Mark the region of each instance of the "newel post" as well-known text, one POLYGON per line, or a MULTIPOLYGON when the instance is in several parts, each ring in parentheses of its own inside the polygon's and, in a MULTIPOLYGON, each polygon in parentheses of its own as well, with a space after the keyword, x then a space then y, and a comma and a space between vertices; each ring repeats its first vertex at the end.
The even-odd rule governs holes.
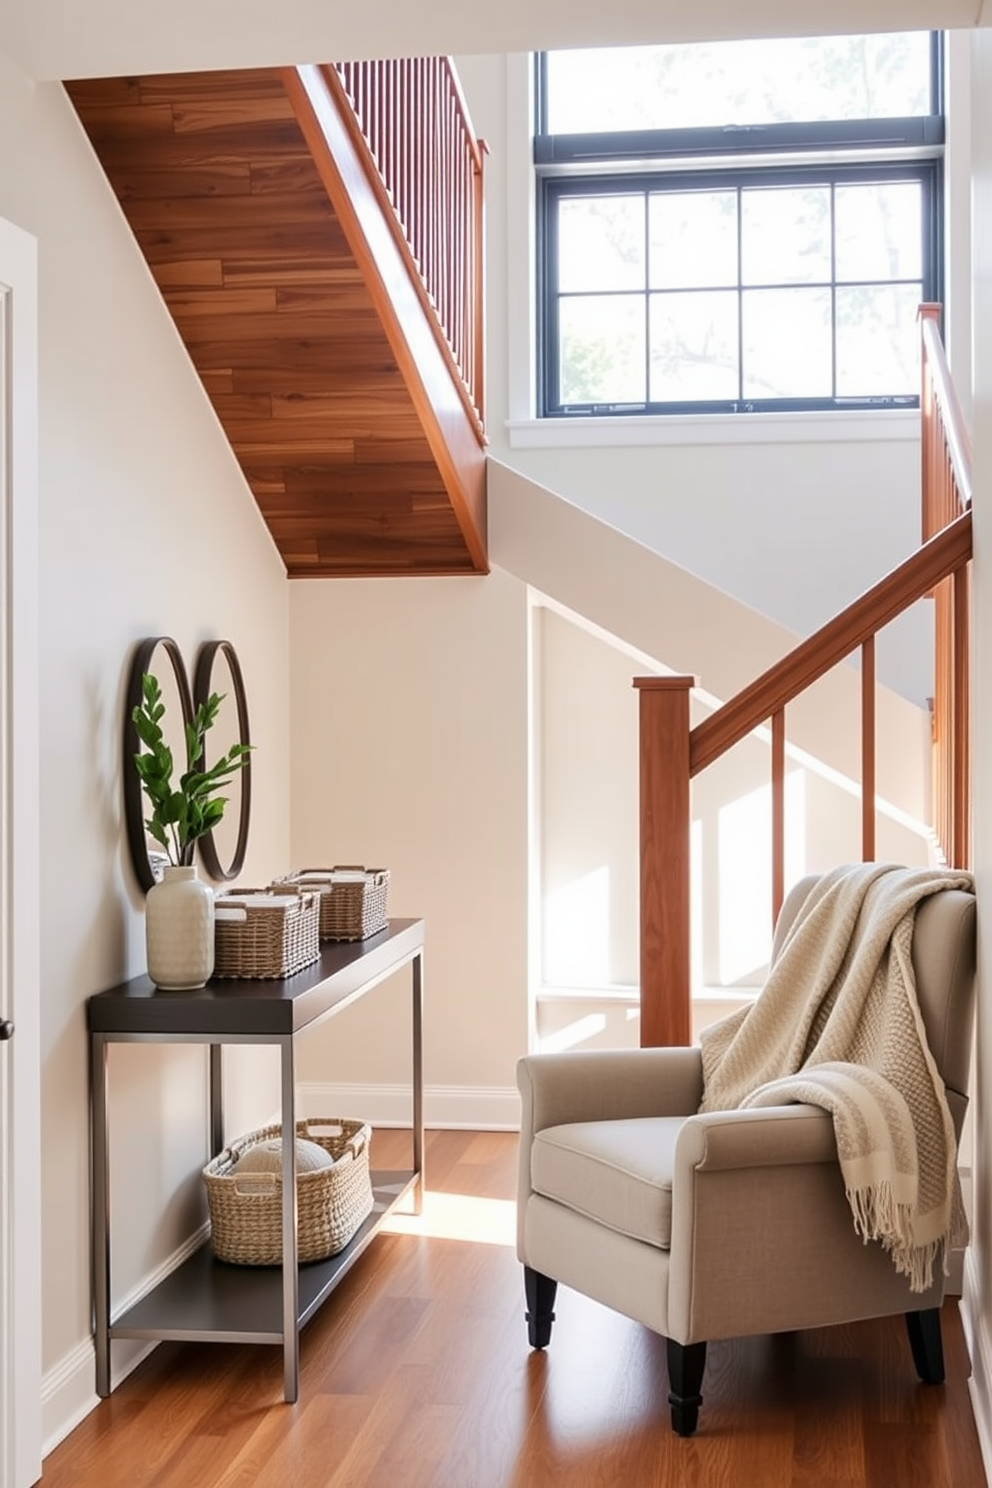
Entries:
POLYGON ((693 675, 636 677, 640 703, 640 899, 641 983, 640 1046, 688 1045, 691 1041, 690 1012, 690 758, 689 693, 698 681, 693 675))

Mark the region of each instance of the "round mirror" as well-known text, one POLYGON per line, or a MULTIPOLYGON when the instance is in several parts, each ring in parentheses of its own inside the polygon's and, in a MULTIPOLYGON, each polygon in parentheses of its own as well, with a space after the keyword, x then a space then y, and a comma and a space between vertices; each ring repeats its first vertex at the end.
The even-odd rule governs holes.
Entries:
MULTIPOLYGON (((250 745, 248 711, 242 674, 234 648, 227 640, 205 642, 198 656, 193 685, 194 705, 199 708, 214 691, 225 698, 215 723, 206 736, 204 767, 208 767, 238 743, 250 745)), ((199 840, 200 853, 207 875, 216 880, 234 880, 242 870, 247 848, 251 798, 251 754, 223 789, 228 803, 221 822, 199 840)))
POLYGON ((147 803, 133 759, 142 747, 132 719, 132 710, 142 702, 142 679, 145 673, 153 674, 160 685, 165 712, 162 721, 163 735, 173 754, 175 780, 186 770, 185 724, 192 722, 193 710, 186 668, 177 645, 171 638, 162 636, 144 639, 135 650, 128 679, 125 704, 123 781, 126 830, 133 869, 141 888, 146 892, 160 879, 169 859, 164 849, 149 835, 145 826, 147 803))

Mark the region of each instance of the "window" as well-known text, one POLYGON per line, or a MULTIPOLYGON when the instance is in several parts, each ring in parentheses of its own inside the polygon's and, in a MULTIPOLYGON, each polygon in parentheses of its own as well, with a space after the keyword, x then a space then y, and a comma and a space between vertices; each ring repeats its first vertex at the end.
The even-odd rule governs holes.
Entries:
POLYGON ((534 144, 540 195, 542 413, 552 415, 911 406, 919 401, 917 305, 939 297, 941 192, 940 52, 936 39, 922 32, 887 36, 545 54, 539 61, 540 129, 534 144))

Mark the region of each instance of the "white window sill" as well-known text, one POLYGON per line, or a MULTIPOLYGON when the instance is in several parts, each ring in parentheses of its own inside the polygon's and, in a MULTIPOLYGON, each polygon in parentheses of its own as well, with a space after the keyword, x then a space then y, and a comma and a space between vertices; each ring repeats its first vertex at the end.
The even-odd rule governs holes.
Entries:
POLYGON ((745 414, 701 414, 697 415, 581 417, 511 420, 505 424, 511 449, 545 449, 607 447, 780 444, 787 443, 882 442, 919 440, 920 418, 919 409, 886 409, 844 412, 822 411, 804 413, 776 412, 745 414))
MULTIPOLYGON (((615 986, 569 988, 541 986, 534 995, 538 1004, 570 1003, 611 1004, 635 1008, 639 1006, 640 997, 638 987, 615 986)), ((697 986, 692 993, 692 1003, 697 1004, 715 1003, 725 1004, 753 1002, 761 989, 758 985, 753 987, 741 986, 728 987, 716 986, 697 986)))

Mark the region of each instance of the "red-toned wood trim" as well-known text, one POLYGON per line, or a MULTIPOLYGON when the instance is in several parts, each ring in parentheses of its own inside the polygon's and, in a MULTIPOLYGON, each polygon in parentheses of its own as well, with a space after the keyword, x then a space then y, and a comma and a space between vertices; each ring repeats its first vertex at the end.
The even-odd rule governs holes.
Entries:
POLYGON ((923 351, 931 382, 933 400, 939 410, 949 460, 961 507, 966 508, 972 505, 972 457, 971 442, 953 383, 939 331, 940 305, 924 304, 919 311, 923 351))
POLYGON ((970 817, 970 570, 960 569, 954 573, 952 580, 953 639, 953 867, 969 867, 971 862, 970 817))
POLYGON ((872 635, 862 645, 861 689, 862 767, 862 857, 865 862, 874 861, 876 853, 876 825, 875 806, 876 784, 876 671, 875 640, 872 635))
POLYGON ((368 290, 419 417, 477 573, 488 571, 485 455, 476 418, 460 375, 452 371, 453 358, 433 313, 424 310, 422 283, 392 210, 383 210, 384 188, 370 161, 358 122, 333 69, 310 65, 280 69, 283 83, 349 247, 363 271, 368 290))
POLYGON ((698 679, 691 676, 635 678, 634 685, 639 691, 640 731, 641 992, 640 1039, 642 1047, 687 1045, 691 1042, 689 696, 698 679))
POLYGON ((788 703, 949 574, 964 566, 972 556, 972 516, 969 509, 847 608, 694 729, 690 741, 690 774, 696 774, 788 703))
POLYGON ((772 911, 773 927, 776 922, 784 899, 785 863, 785 709, 779 709, 771 716, 772 729, 771 761, 772 767, 772 911))

